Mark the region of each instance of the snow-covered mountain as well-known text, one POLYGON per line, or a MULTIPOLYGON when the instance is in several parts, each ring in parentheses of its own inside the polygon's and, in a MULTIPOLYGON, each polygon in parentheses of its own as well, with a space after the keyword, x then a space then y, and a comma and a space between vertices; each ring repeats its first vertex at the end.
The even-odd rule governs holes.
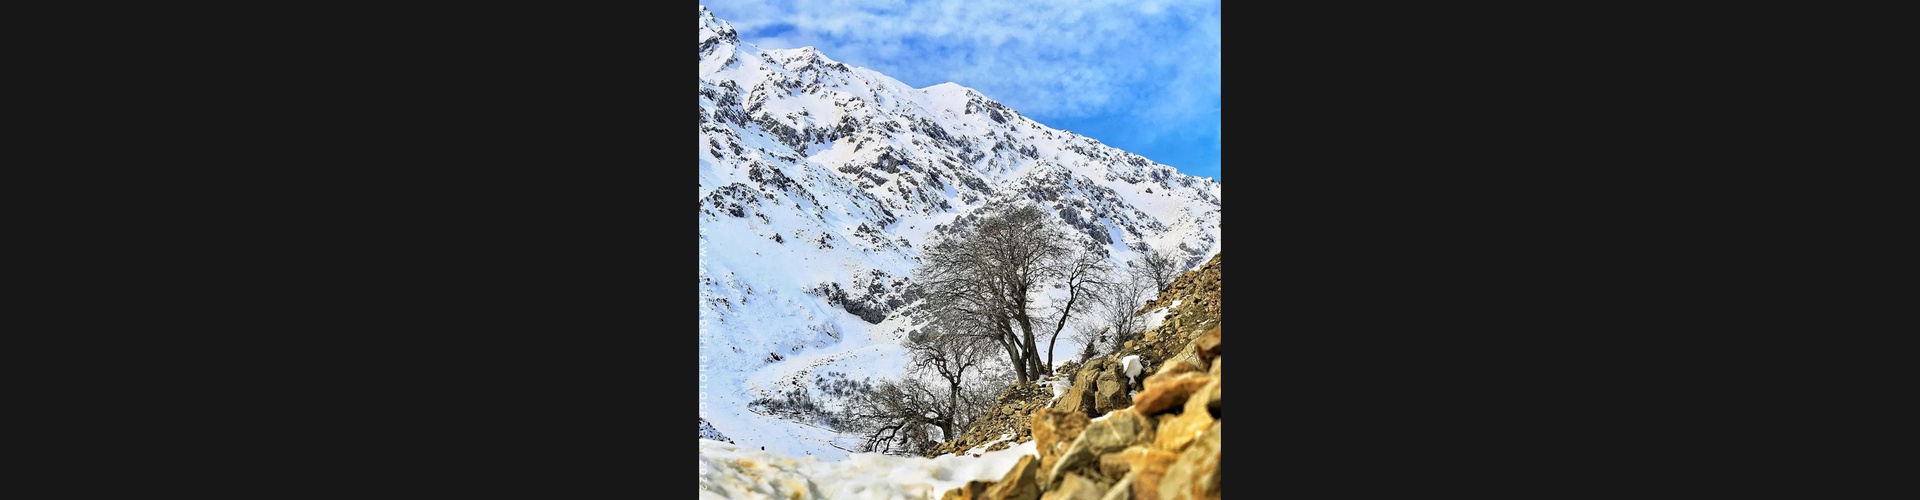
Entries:
POLYGON ((983 206, 1035 202, 1060 219, 1083 245, 1104 249, 1117 265, 1149 246, 1175 252, 1192 268, 1220 250, 1220 185, 1070 132, 1049 128, 966 87, 949 82, 917 89, 880 73, 834 61, 813 48, 763 49, 741 41, 735 29, 700 7, 700 171, 702 418, 743 447, 759 447, 789 455, 842 456, 851 443, 820 426, 764 415, 748 403, 802 389, 817 400, 833 398, 834 389, 857 390, 860 379, 898 376, 906 360, 898 343, 912 325, 905 312, 916 306, 907 281, 926 240, 970 219, 983 206))

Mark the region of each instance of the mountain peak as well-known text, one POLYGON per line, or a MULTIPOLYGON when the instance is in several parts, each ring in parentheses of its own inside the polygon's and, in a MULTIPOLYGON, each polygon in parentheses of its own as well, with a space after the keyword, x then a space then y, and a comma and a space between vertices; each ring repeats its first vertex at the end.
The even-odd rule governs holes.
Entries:
POLYGON ((703 42, 715 36, 738 42, 737 32, 727 21, 717 18, 705 5, 699 5, 700 38, 703 42))
POLYGON ((762 53, 781 58, 791 62, 831 64, 838 63, 813 46, 803 46, 798 48, 788 49, 763 49, 762 53))
POLYGON ((918 90, 931 94, 940 95, 951 94, 982 97, 985 96, 976 90, 953 82, 945 82, 928 86, 918 90))

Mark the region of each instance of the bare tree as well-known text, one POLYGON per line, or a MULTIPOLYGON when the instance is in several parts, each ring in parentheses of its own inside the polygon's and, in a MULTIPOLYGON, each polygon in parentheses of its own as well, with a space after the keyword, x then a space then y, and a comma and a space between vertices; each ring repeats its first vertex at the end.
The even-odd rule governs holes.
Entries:
POLYGON ((1152 297, 1152 283, 1149 277, 1142 275, 1133 275, 1110 281, 1107 286, 1101 287, 1093 313, 1093 322, 1107 332, 1105 336, 1117 346, 1136 337, 1145 329, 1145 319, 1137 314, 1141 306, 1152 297))
POLYGON ((1068 326, 1070 318, 1086 315, 1092 308, 1097 290, 1113 285, 1111 268, 1106 262, 1105 257, 1090 250, 1082 249, 1071 258, 1060 263, 1056 271, 1066 292, 1065 297, 1054 297, 1055 306, 1049 317, 1054 329, 1049 337, 1046 365, 1050 370, 1054 365, 1054 346, 1063 330, 1068 326))
POLYGON ((971 370, 975 376, 980 366, 992 358, 992 345, 978 337, 936 331, 916 340, 911 340, 905 344, 913 360, 909 374, 932 373, 946 384, 945 404, 921 413, 931 416, 929 422, 940 428, 944 439, 951 439, 973 419, 972 408, 962 403, 963 387, 971 370))
POLYGON ((1021 204, 987 215, 971 228, 961 230, 926 247, 914 278, 921 288, 934 317, 934 324, 951 333, 994 340, 1005 352, 1021 383, 1031 382, 1044 373, 1036 340, 1036 322, 1045 322, 1032 311, 1035 294, 1043 292, 1046 286, 1074 275, 1072 252, 1065 234, 1047 218, 1048 214, 1031 204, 1021 204))
POLYGON ((1179 264, 1179 260, 1171 253, 1155 248, 1151 248, 1138 255, 1129 265, 1134 272, 1142 276, 1154 285, 1155 292, 1164 291, 1168 285, 1184 271, 1179 264))
POLYGON ((936 330, 923 334, 912 335, 904 345, 912 356, 912 363, 905 377, 899 380, 883 380, 869 390, 850 398, 838 421, 843 424, 837 429, 860 434, 863 440, 856 451, 911 455, 923 455, 939 441, 955 439, 978 418, 990 409, 994 398, 1008 383, 1003 373, 994 367, 994 346, 988 339, 936 330), (923 375, 933 375, 933 381, 922 379, 923 375))
POLYGON ((1108 329, 1104 326, 1104 322, 1096 315, 1075 320, 1075 329, 1067 335, 1070 340, 1081 343, 1082 347, 1075 355, 1075 359, 1082 364, 1100 353, 1100 345, 1106 343, 1110 337, 1108 329))
POLYGON ((884 380, 874 385, 873 389, 852 399, 843 411, 843 420, 848 428, 862 435, 862 441, 856 451, 908 455, 922 455, 936 444, 931 432, 937 428, 935 409, 940 406, 940 399, 927 384, 916 378, 909 377, 898 381, 884 380))

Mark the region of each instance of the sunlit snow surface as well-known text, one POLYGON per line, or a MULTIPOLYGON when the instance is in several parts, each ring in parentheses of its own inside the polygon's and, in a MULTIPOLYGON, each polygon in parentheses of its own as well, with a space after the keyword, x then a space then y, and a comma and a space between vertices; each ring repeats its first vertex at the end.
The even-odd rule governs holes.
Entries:
POLYGON ((903 457, 866 453, 850 454, 838 460, 824 460, 813 456, 790 457, 717 441, 700 440, 700 499, 935 499, 948 490, 962 486, 969 480, 999 480, 1024 455, 1037 455, 1035 445, 1031 442, 977 456, 943 456, 935 458, 903 457))

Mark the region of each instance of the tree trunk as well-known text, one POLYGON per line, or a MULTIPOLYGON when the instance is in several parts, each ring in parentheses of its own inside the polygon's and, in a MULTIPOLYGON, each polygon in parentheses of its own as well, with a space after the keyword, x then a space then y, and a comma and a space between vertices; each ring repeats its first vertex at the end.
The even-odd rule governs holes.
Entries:
POLYGON ((1078 297, 1078 293, 1077 286, 1069 284, 1069 297, 1065 306, 1062 310, 1061 316, 1056 327, 1049 340, 1049 348, 1047 352, 1047 366, 1051 369, 1054 359, 1054 347, 1058 337, 1063 330, 1072 310, 1074 304, 1078 297))
POLYGON ((954 435, 951 428, 957 426, 956 420, 961 413, 958 407, 959 401, 958 396, 960 392, 961 386, 957 381, 950 384, 950 389, 949 408, 947 420, 948 424, 947 428, 943 428, 943 435, 944 439, 950 441, 959 437, 954 435))
POLYGON ((1035 374, 1036 378, 1045 374, 1050 373, 1050 370, 1043 370, 1040 364, 1039 353, 1035 336, 1034 336, 1030 322, 1023 314, 1019 320, 1023 336, 1022 340, 1025 346, 1026 352, 1026 360, 1030 368, 1035 374))
POLYGON ((1015 369, 1019 382, 1024 384, 1032 381, 1024 360, 1021 354, 1017 338, 1010 329, 1004 329, 1000 332, 999 341, 1009 354, 1010 365, 1015 369))

